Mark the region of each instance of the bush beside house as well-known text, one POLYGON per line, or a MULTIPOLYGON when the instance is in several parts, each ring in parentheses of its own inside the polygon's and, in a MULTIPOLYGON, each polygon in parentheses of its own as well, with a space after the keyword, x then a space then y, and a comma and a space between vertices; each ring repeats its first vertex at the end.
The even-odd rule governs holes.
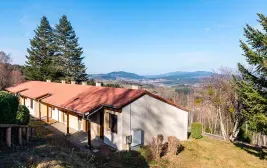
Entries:
POLYGON ((18 109, 18 106, 19 102, 17 97, 13 95, 7 93, 3 91, 1 91, 0 94, 0 123, 7 124, 16 124, 16 117, 18 109))
POLYGON ((18 124, 23 125, 27 125, 29 123, 30 119, 30 113, 27 107, 23 105, 19 105, 18 110, 18 112, 16 118, 18 124))
POLYGON ((202 123, 196 122, 195 122, 191 124, 191 136, 196 139, 199 139, 203 137, 202 134, 202 123))
POLYGON ((30 119, 30 113, 26 106, 22 105, 19 105, 19 102, 17 97, 13 95, 6 93, 8 92, 1 91, 0 94, 0 124, 17 124, 26 125, 29 123, 30 119))
POLYGON ((182 142, 174 136, 169 136, 167 142, 163 143, 164 139, 163 135, 161 134, 160 134, 156 137, 152 138, 152 141, 148 144, 150 145, 142 146, 141 148, 137 150, 144 159, 149 163, 158 160, 162 157, 168 154, 169 155, 177 155, 182 151, 184 150, 184 146, 180 143, 182 142))

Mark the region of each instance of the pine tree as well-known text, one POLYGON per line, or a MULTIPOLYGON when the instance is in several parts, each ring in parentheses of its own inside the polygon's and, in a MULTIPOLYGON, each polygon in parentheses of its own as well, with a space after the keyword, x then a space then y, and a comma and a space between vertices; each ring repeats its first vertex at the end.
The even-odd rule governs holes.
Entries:
POLYGON ((56 25, 55 32, 55 40, 57 48, 57 50, 56 54, 58 58, 58 63, 60 67, 61 65, 61 70, 64 78, 68 80, 72 80, 81 81, 87 80, 87 74, 85 73, 86 69, 85 66, 82 61, 84 57, 82 57, 83 51, 82 47, 79 47, 78 41, 78 37, 76 37, 76 34, 66 16, 65 15, 59 20, 59 24, 56 25))
POLYGON ((53 30, 49 23, 49 22, 45 16, 42 16, 40 24, 34 32, 35 32, 35 36, 30 41, 30 43, 31 47, 27 49, 28 54, 25 68, 25 76, 27 80, 40 80, 42 81, 48 79, 53 79, 57 78, 57 72, 54 67, 55 67, 53 63, 53 58, 55 49, 53 37, 53 30))
POLYGON ((247 39, 247 43, 240 41, 240 45, 243 51, 247 61, 250 66, 252 66, 252 70, 247 69, 242 65, 238 62, 238 68, 241 73, 243 80, 241 81, 237 81, 237 90, 238 96, 242 104, 242 110, 241 112, 248 121, 250 129, 253 131, 260 132, 267 134, 267 17, 261 14, 258 14, 259 18, 259 22, 263 27, 263 31, 260 31, 248 25, 244 29, 244 34, 247 39))

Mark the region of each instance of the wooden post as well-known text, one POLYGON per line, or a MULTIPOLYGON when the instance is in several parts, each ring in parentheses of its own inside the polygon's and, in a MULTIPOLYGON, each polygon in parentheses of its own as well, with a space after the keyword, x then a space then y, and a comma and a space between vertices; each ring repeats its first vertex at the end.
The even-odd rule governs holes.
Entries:
POLYGON ((69 112, 67 112, 67 134, 69 134, 69 112))
POLYGON ((49 107, 47 105, 47 121, 49 124, 49 107))
POLYGON ((18 141, 19 145, 22 145, 22 128, 20 126, 18 129, 18 141))
POLYGON ((29 142, 30 130, 30 128, 28 126, 26 129, 26 141, 29 142))
POLYGON ((9 128, 6 128, 6 143, 8 147, 11 147, 11 127, 7 127, 9 128))
POLYGON ((83 129, 86 133, 87 130, 86 127, 86 123, 87 121, 83 119, 83 129))
POLYGON ((91 120, 86 121, 88 122, 88 145, 89 149, 92 149, 91 144, 91 120))

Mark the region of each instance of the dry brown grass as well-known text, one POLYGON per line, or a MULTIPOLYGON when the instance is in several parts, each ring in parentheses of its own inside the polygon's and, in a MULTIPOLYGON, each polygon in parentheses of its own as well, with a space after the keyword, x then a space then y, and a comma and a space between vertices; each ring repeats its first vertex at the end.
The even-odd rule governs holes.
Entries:
POLYGON ((229 142, 211 139, 206 137, 203 138, 198 140, 192 139, 183 143, 184 149, 180 154, 176 156, 170 155, 165 156, 159 160, 150 164, 150 166, 155 168, 158 167, 183 168, 215 168, 213 167, 220 168, 267 168, 267 158, 263 159, 261 156, 267 154, 257 154, 256 150, 254 154, 240 148, 229 142))
POLYGON ((33 121, 30 126, 35 126, 37 135, 35 138, 31 139, 31 142, 22 146, 14 146, 10 149, 6 149, 0 152, 0 167, 32 167, 43 168, 58 167, 56 168, 63 167, 80 167, 84 168, 89 167, 96 167, 92 164, 94 157, 90 153, 81 151, 75 147, 66 140, 64 136, 55 135, 50 131, 44 127, 42 122, 37 121, 33 121))
POLYGON ((116 167, 127 168, 134 167, 171 168, 226 168, 267 168, 267 160, 266 151, 262 151, 248 147, 241 147, 228 142, 212 139, 205 137, 199 140, 191 139, 188 141, 182 143, 185 149, 177 155, 168 154, 154 161, 150 161, 149 164, 144 155, 148 155, 145 150, 136 152, 132 151, 132 152, 125 151, 112 153, 109 157, 95 157, 87 152, 84 152, 77 149, 64 138, 64 136, 57 136, 44 127, 43 128, 43 123, 30 123, 37 127, 37 131, 38 135, 37 138, 32 140, 31 143, 21 147, 15 147, 6 151, 0 150, 0 167, 39 167, 37 168, 60 167, 116 167))

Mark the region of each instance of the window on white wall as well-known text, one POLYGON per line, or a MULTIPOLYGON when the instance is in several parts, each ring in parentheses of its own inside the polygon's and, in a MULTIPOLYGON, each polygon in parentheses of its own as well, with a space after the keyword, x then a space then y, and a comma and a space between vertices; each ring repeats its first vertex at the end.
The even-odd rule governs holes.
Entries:
POLYGON ((110 132, 117 133, 117 115, 109 113, 109 129, 112 131, 110 132))

